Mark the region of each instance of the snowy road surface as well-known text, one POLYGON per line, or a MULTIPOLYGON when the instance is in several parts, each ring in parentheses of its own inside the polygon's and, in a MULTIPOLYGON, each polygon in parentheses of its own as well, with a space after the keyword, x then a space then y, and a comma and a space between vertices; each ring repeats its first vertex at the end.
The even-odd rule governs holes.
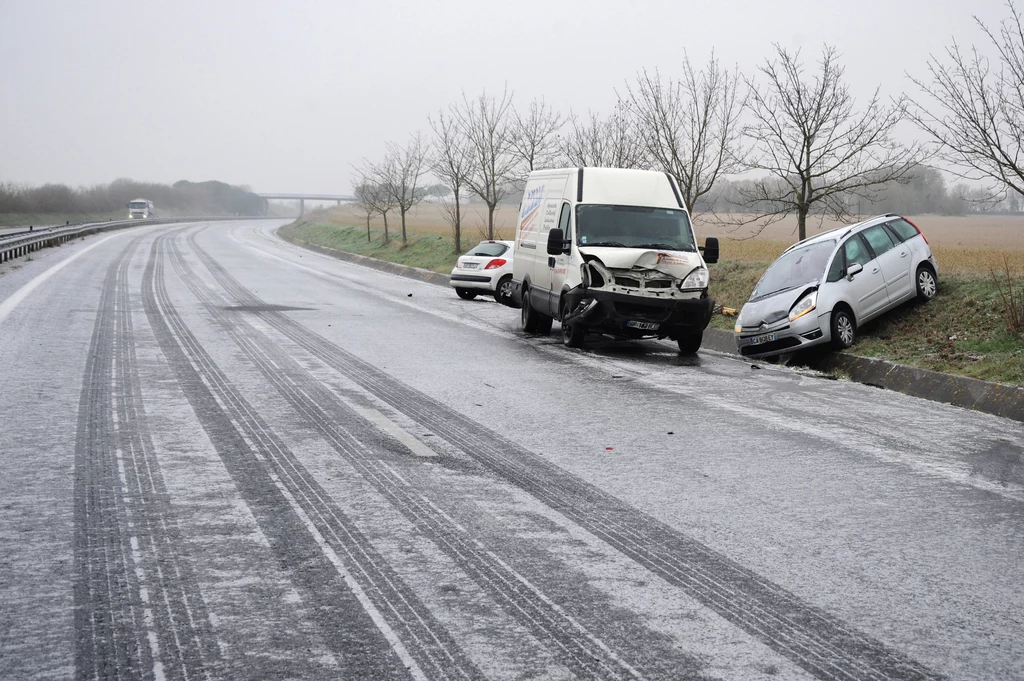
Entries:
POLYGON ((0 678, 691 679, 1024 679, 1024 429, 1017 423, 879 390, 707 352, 683 360, 668 343, 594 344, 585 351, 566 350, 555 337, 529 338, 518 332, 518 312, 484 299, 460 301, 451 290, 350 265, 293 247, 273 236, 274 222, 237 222, 136 228, 39 252, 0 271, 0 678))

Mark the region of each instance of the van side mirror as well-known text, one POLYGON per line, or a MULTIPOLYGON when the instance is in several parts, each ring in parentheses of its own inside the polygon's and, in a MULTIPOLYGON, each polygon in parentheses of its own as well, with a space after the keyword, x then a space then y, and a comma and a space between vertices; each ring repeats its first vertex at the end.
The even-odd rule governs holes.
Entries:
POLYGON ((703 256, 705 263, 710 264, 717 263, 719 259, 719 240, 715 237, 706 237, 705 246, 698 248, 703 254, 703 256))
POLYGON ((857 274, 863 271, 863 265, 860 263, 853 263, 847 267, 847 279, 852 281, 853 277, 857 274))
POLYGON ((554 228, 549 231, 547 245, 547 253, 552 256, 564 254, 568 245, 565 240, 563 230, 559 228, 554 228))

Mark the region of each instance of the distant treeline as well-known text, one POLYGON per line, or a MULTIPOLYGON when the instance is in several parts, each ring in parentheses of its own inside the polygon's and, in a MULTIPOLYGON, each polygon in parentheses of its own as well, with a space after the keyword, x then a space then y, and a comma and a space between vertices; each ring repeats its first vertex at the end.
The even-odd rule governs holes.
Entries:
MULTIPOLYGON (((899 181, 893 181, 879 185, 861 194, 839 195, 839 200, 845 204, 849 215, 869 215, 892 212, 908 215, 932 214, 947 215, 963 215, 981 212, 1019 214, 1024 208, 1024 197, 1011 190, 997 200, 993 200, 991 191, 962 183, 948 186, 942 172, 932 167, 918 165, 899 181)), ((699 212, 736 213, 761 210, 768 212, 772 206, 752 204, 744 196, 754 184, 754 180, 733 179, 720 181, 712 192, 697 201, 694 210, 699 212)))
MULTIPOLYGON (((893 181, 879 186, 861 196, 851 194, 841 197, 849 215, 870 215, 892 212, 908 215, 934 214, 955 216, 980 213, 1017 214, 1024 212, 1024 197, 1010 190, 1000 200, 993 200, 990 191, 963 183, 948 185, 942 172, 932 167, 918 165, 899 182, 893 181)), ((744 189, 749 190, 756 180, 722 179, 717 182, 713 190, 696 201, 694 209, 696 213, 712 212, 721 214, 746 213, 771 210, 771 205, 752 203, 744 197, 744 189)), ((452 194, 445 185, 429 185, 424 191, 425 196, 446 198, 452 194)), ((521 200, 523 191, 510 187, 503 203, 516 206, 521 200)), ((475 198, 471 196, 468 202, 473 203, 475 198)))
POLYGON ((267 201, 244 188, 217 181, 191 182, 183 180, 171 185, 138 182, 130 179, 119 179, 107 184, 74 188, 61 184, 47 184, 39 186, 26 186, 0 182, 0 214, 97 215, 122 212, 130 200, 137 198, 148 199, 154 203, 158 216, 247 215, 266 215, 267 201))

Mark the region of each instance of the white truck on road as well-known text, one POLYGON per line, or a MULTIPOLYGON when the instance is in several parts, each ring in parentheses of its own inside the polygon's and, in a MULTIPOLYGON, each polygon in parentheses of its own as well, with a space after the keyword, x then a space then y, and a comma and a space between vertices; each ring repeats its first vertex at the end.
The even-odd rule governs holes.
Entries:
POLYGON ((128 219, 146 219, 156 217, 153 202, 145 199, 138 198, 128 202, 128 219))
POLYGON ((604 168, 574 168, 532 172, 528 178, 516 231, 513 264, 513 303, 521 307, 522 329, 529 333, 549 333, 554 318, 560 320, 564 345, 581 348, 588 333, 598 333, 620 339, 667 338, 677 341, 681 354, 696 354, 711 318, 714 302, 708 295, 708 263, 717 263, 719 252, 718 238, 711 237, 699 248, 675 179, 663 172, 604 168))

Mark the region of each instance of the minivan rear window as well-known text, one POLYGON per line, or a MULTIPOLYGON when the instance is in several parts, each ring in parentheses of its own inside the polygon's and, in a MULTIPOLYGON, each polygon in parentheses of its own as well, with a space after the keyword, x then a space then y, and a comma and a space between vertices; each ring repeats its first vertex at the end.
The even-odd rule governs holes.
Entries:
POLYGON ((901 218, 887 223, 892 230, 902 241, 906 241, 918 235, 918 231, 914 226, 904 219, 901 218))

